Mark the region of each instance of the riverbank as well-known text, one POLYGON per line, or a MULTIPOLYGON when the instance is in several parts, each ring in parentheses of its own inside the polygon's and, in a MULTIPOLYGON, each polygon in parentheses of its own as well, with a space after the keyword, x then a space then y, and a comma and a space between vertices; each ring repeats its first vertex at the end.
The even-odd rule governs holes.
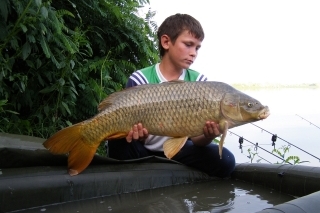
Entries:
POLYGON ((238 89, 263 89, 268 88, 272 89, 291 88, 320 88, 320 83, 307 83, 289 84, 270 83, 233 83, 232 86, 238 89))

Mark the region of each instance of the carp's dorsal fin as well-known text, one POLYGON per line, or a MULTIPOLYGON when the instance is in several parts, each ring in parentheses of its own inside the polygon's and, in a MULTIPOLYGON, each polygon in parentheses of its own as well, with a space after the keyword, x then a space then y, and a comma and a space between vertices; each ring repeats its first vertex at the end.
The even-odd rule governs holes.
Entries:
POLYGON ((103 100, 101 102, 98 106, 98 111, 100 112, 104 110, 110 106, 111 106, 114 101, 121 93, 121 91, 117 92, 111 94, 103 100))
POLYGON ((222 120, 219 122, 219 126, 223 132, 221 138, 219 142, 219 154, 221 160, 222 158, 222 152, 224 141, 226 137, 229 126, 228 121, 224 120, 222 120))
POLYGON ((176 155, 179 152, 186 142, 188 138, 189 137, 183 137, 179 138, 173 138, 169 139, 163 144, 163 148, 165 156, 170 159, 176 155))
MULTIPOLYGON (((99 103, 98 107, 98 111, 100 112, 111 106, 114 102, 119 96, 123 96, 123 95, 126 91, 130 91, 137 89, 138 90, 144 87, 147 87, 151 85, 149 84, 142 84, 144 85, 139 85, 132 87, 124 88, 123 90, 115 92, 111 94, 99 103)), ((169 81, 161 83, 162 84, 182 83, 185 83, 185 81, 183 80, 171 80, 173 81, 169 81)))
POLYGON ((141 88, 145 88, 151 85, 149 84, 142 84, 144 85, 139 85, 131 87, 125 88, 123 90, 119 91, 117 91, 111 94, 99 103, 98 107, 98 111, 100 112, 111 106, 118 98, 119 97, 123 96, 129 91, 140 90, 141 88))

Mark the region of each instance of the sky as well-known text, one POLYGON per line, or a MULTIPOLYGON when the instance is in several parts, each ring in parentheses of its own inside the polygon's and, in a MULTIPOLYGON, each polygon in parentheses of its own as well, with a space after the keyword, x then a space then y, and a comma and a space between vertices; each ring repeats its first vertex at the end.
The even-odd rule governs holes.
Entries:
POLYGON ((154 19, 159 27, 166 17, 178 13, 186 13, 193 16, 201 23, 205 33, 205 37, 195 63, 190 67, 206 75, 211 80, 229 83, 252 83, 281 84, 320 83, 320 77, 316 77, 320 72, 320 0, 217 0, 213 1, 203 0, 150 0, 150 5, 145 6, 156 12, 154 19))

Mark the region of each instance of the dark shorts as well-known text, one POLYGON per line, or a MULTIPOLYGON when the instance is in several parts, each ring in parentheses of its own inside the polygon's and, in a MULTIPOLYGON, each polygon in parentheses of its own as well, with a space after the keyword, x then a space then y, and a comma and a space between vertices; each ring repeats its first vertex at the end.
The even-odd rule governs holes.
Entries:
MULTIPOLYGON (((211 176, 222 177, 220 178, 228 177, 235 168, 235 160, 234 156, 227 148, 223 148, 222 153, 222 159, 220 159, 219 152, 219 148, 217 144, 212 143, 206 146, 195 146, 191 140, 187 140, 186 144, 182 148, 172 159, 181 163, 188 166, 195 168, 208 174, 211 176)), ((153 152, 145 148, 143 144, 134 141, 129 143, 124 139, 120 140, 113 140, 108 142, 108 151, 109 157, 120 160, 124 160, 135 159, 150 156, 156 156, 165 157, 163 152, 153 152)))

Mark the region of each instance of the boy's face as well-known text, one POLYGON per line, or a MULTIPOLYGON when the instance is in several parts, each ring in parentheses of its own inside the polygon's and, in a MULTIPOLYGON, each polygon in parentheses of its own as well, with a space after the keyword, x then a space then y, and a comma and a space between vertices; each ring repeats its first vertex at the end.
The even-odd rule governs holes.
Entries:
POLYGON ((177 37, 177 38, 175 42, 173 43, 169 37, 167 37, 167 43, 163 44, 163 48, 167 50, 165 54, 176 67, 181 69, 185 69, 189 68, 196 58, 198 53, 198 51, 201 46, 202 41, 194 37, 189 31, 185 30, 177 37))

